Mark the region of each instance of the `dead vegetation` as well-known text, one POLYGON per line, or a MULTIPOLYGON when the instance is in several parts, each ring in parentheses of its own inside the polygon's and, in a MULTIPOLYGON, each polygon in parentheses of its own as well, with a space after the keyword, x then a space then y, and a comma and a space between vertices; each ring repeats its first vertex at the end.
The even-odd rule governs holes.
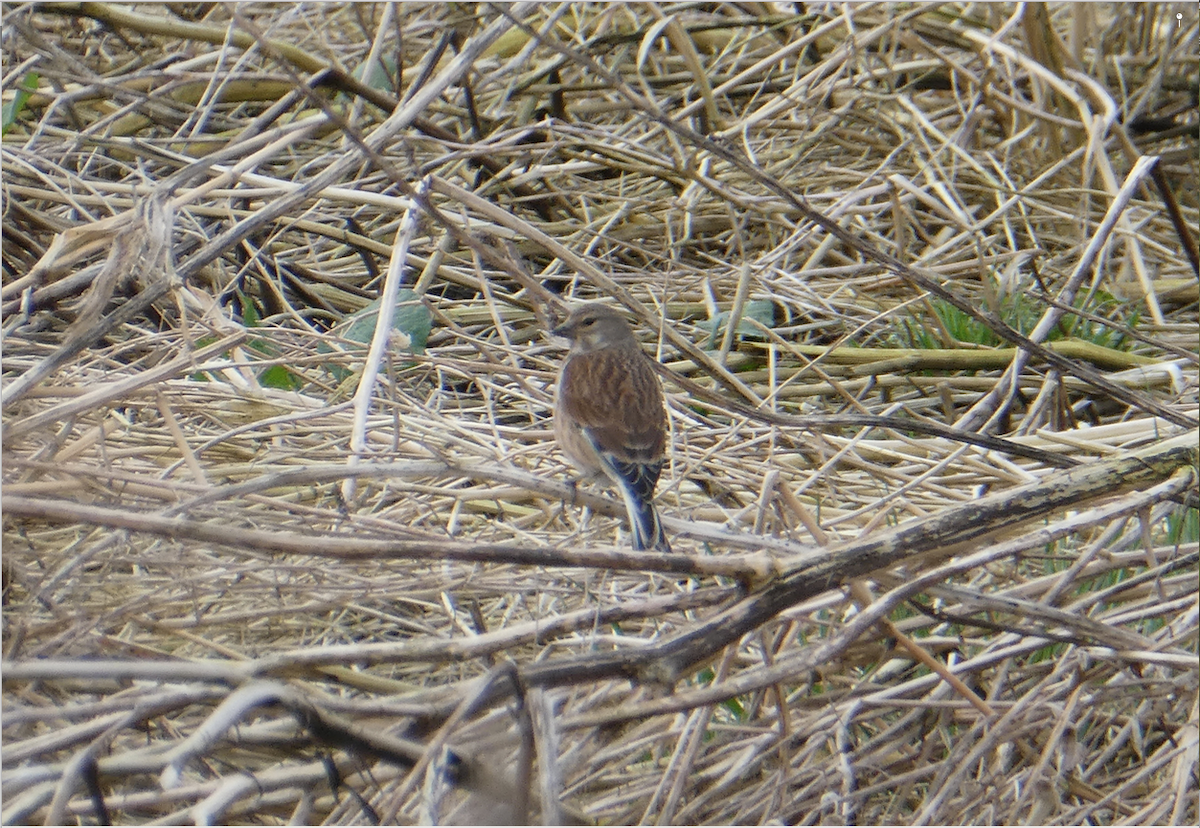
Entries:
POLYGON ((1197 656, 1197 17, 1188 4, 1009 5, 163 4, 67 4, 4 6, 3 275, 4 611, 3 822, 453 823, 1196 824, 1200 729, 1197 656), (570 302, 600 297, 628 308, 667 379, 673 448, 658 494, 676 554, 629 553, 613 493, 572 486, 548 425, 550 389, 561 350, 544 332, 570 302), (395 332, 370 345, 373 301, 395 297, 395 332))

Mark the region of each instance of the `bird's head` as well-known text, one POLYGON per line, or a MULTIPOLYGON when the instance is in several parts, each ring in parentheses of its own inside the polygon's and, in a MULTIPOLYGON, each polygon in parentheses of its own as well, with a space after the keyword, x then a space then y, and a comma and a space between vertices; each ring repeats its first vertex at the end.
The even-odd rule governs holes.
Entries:
POLYGON ((597 303, 589 303, 573 310, 564 323, 551 331, 553 335, 565 337, 571 342, 573 351, 583 353, 616 346, 625 346, 636 343, 631 326, 622 315, 610 307, 597 303))

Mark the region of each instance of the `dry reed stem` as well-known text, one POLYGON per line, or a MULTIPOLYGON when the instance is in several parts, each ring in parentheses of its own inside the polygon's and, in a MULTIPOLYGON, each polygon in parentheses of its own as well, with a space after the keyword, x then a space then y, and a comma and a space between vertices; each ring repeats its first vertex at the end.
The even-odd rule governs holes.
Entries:
POLYGON ((1194 824, 1197 819, 1197 270, 1197 17, 1186 5, 769 6, 344 4, 115 6, 70 3, 5 7, 4 104, 36 73, 35 88, 3 135, 3 822, 115 821, 400 822, 1194 824), (628 308, 665 375, 673 446, 658 497, 677 555, 630 554, 613 494, 571 484, 550 430, 551 385, 562 350, 544 332, 569 304, 598 297, 628 308), (350 324, 380 294, 405 212, 420 219, 395 272, 431 315, 425 352, 369 352, 350 324))

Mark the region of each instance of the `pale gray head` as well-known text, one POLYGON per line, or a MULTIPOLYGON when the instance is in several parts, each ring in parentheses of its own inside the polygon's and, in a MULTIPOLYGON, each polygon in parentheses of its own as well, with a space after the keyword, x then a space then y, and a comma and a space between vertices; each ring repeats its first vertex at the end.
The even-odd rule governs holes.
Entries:
POLYGON ((563 324, 551 331, 553 335, 565 337, 572 342, 572 352, 585 353, 610 347, 626 347, 632 345, 636 348, 636 341, 631 326, 619 312, 605 305, 598 303, 590 303, 574 309, 563 324))

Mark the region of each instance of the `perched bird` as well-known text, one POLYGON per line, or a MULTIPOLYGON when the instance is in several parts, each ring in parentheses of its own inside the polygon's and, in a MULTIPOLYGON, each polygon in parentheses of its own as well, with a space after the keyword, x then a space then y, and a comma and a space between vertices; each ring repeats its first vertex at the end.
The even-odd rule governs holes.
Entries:
POLYGON ((571 348, 558 376, 554 416, 555 436, 566 456, 589 477, 605 476, 617 487, 625 504, 633 538, 634 551, 653 549, 668 553, 671 549, 651 500, 664 463, 666 443, 666 420, 662 390, 648 357, 640 347, 628 322, 617 311, 596 302, 575 309, 563 324, 550 333, 570 339, 571 348))

